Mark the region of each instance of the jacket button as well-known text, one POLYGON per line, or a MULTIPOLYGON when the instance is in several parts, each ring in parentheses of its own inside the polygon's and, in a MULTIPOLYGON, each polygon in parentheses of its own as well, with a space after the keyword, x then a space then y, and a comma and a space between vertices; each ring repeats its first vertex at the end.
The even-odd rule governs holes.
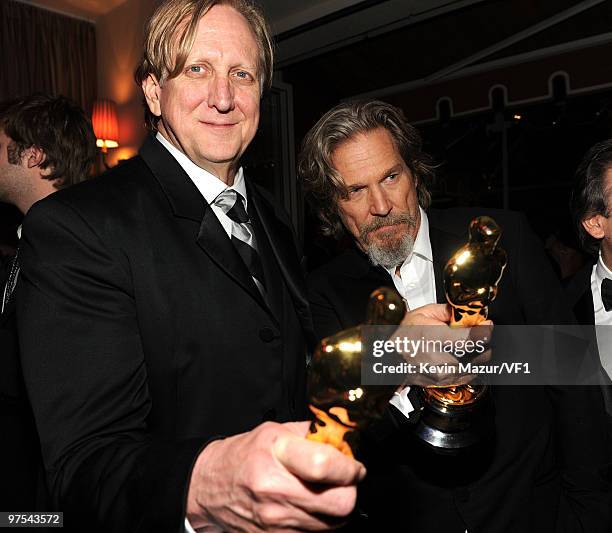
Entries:
POLYGON ((272 421, 276 421, 276 409, 272 408, 268 410, 262 415, 262 422, 272 421))
POLYGON ((259 336, 261 340, 267 343, 272 341, 275 337, 275 333, 274 332, 271 328, 267 327, 263 327, 259 332, 259 336))

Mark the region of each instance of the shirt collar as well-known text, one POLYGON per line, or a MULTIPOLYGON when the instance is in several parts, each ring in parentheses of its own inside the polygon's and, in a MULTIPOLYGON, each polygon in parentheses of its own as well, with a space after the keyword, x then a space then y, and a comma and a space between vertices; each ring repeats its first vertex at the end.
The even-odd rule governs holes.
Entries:
POLYGON ((193 182, 204 197, 208 204, 212 204, 221 193, 227 189, 232 189, 241 194, 245 201, 245 209, 247 209, 247 198, 246 185, 244 177, 243 168, 239 168, 235 176, 233 185, 229 187, 222 181, 211 173, 200 167, 190 160, 186 155, 173 145, 158 131, 155 137, 170 153, 177 161, 193 182))
POLYGON ((612 272, 605 264, 601 255, 601 251, 600 250, 598 261, 595 270, 597 278, 597 284, 600 285, 603 280, 607 278, 612 280, 612 272))
MULTIPOLYGON (((429 232, 429 224, 427 215, 423 209, 419 205, 420 222, 412 251, 400 266, 407 265, 415 256, 433 263, 433 256, 429 232)), ((392 268, 386 269, 392 277, 395 275, 397 266, 392 268)))
POLYGON ((433 256, 429 232, 429 224, 427 215, 423 209, 419 206, 420 219, 420 223, 412 253, 417 255, 433 263, 433 256))

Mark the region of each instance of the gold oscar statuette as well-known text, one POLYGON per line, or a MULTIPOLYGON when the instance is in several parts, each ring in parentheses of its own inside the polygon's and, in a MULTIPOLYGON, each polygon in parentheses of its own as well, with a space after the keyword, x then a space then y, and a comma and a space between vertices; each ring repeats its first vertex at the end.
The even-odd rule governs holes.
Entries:
MULTIPOLYGON (((498 246, 502 230, 491 217, 481 216, 472 220, 469 226, 469 241, 454 253, 446 265, 443 276, 446 298, 452 309, 451 327, 475 327, 487 319, 489 306, 497 294, 497 289, 507 262, 506 252, 498 246)), ((474 380, 470 384, 442 387, 422 387, 420 397, 424 408, 416 431, 417 435, 429 445, 441 451, 454 452, 476 444, 485 437, 490 428, 490 397, 488 384, 474 380)))
MULTIPOLYGON (((383 413, 397 386, 369 386, 361 384, 362 340, 362 326, 356 326, 322 340, 314 353, 309 372, 308 389, 310 408, 316 417, 311 424, 307 439, 332 445, 345 454, 352 457, 356 440, 356 432, 383 413)), ((395 291, 388 288, 379 288, 370 295, 367 311, 367 324, 386 325, 396 325, 400 323, 404 315, 405 306, 395 291)))

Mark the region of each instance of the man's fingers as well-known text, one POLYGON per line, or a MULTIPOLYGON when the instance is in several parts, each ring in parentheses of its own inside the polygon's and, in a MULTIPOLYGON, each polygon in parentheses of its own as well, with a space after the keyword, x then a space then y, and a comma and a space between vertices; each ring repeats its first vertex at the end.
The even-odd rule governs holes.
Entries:
POLYGON ((346 456, 331 446, 314 442, 295 436, 287 434, 280 437, 275 441, 273 450, 276 457, 287 470, 303 481, 342 486, 354 485, 364 477, 366 472, 365 467, 359 462, 346 456))
POLYGON ((451 312, 449 304, 429 304, 415 310, 420 314, 428 318, 438 320, 442 322, 447 323, 451 318, 451 312))
POLYGON ((427 324, 436 325, 441 325, 450 321, 451 313, 448 304, 428 304, 426 305, 406 313, 400 325, 423 325, 427 324))
POLYGON ((282 424, 283 427, 295 435, 299 437, 305 437, 308 433, 310 425, 310 421, 302 421, 298 422, 287 422, 282 424))
POLYGON ((356 499, 356 487, 342 487, 326 490, 323 497, 319 497, 319 491, 314 498, 313 493, 309 491, 307 487, 302 486, 303 496, 292 495, 290 501, 286 499, 282 501, 269 503, 262 507, 257 514, 256 520, 266 532, 271 527, 275 532, 316 531, 335 529, 343 525, 354 506, 356 499), (332 494, 342 492, 350 492, 350 494, 332 494))
POLYGON ((321 519, 323 523, 331 524, 338 523, 350 514, 354 508, 357 498, 357 490, 356 486, 335 487, 323 486, 319 484, 304 484, 303 491, 297 491, 291 495, 291 504, 297 506, 309 515, 314 515, 321 519))
MULTIPOLYGON (((295 482, 286 492, 287 502, 303 511, 297 514, 292 513, 292 518, 298 518, 302 529, 317 530, 329 528, 340 524, 339 520, 351 513, 356 501, 356 483, 364 478, 366 471, 362 464, 346 456, 331 446, 310 441, 296 435, 286 434, 281 436, 274 442, 273 453, 282 466, 292 475, 295 482)), ((304 423, 294 424, 292 429, 303 431, 304 423)))
POLYGON ((263 531, 267 531, 269 527, 276 533, 294 533, 297 531, 327 531, 339 528, 346 523, 346 517, 339 517, 322 515, 314 515, 295 507, 292 508, 291 518, 283 519, 281 513, 285 508, 279 507, 278 511, 273 510, 268 512, 270 525, 268 526, 264 525, 263 531))

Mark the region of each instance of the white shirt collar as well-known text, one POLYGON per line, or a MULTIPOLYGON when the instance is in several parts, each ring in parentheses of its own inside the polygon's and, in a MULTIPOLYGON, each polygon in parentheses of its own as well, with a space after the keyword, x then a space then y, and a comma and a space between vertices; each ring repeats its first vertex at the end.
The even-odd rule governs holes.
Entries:
POLYGON ((189 176, 205 199, 208 204, 212 204, 217 197, 226 189, 233 189, 240 193, 245 200, 245 209, 249 210, 247 204, 248 202, 246 188, 246 184, 244 178, 243 167, 239 168, 235 176, 233 185, 229 187, 222 181, 211 173, 200 167, 190 160, 186 155, 173 145, 158 131, 155 137, 170 153, 177 161, 189 176))
POLYGON ((612 273, 604 262, 600 252, 598 260, 592 271, 591 278, 591 290, 593 303, 594 317, 594 322, 596 326, 596 334, 599 356, 603 367, 608 376, 612 378, 612 310, 606 312, 601 295, 601 289, 602 281, 607 278, 612 280, 612 273))
MULTIPOLYGON (((433 262, 433 257, 430 238, 429 235, 429 229, 428 218, 424 210, 419 205, 420 221, 419 228, 415 240, 412 252, 404 261, 400 267, 409 263, 414 255, 431 262, 433 262)), ((386 269, 393 278, 395 274, 397 267, 386 269)))
POLYGON ((612 271, 606 266, 604 262, 600 250, 598 261, 596 265, 595 272, 597 280, 599 286, 603 280, 607 278, 612 280, 612 271))
POLYGON ((412 253, 418 255, 427 260, 433 263, 433 257, 431 243, 429 235, 429 227, 428 218, 424 210, 419 205, 420 219, 420 223, 412 253))

